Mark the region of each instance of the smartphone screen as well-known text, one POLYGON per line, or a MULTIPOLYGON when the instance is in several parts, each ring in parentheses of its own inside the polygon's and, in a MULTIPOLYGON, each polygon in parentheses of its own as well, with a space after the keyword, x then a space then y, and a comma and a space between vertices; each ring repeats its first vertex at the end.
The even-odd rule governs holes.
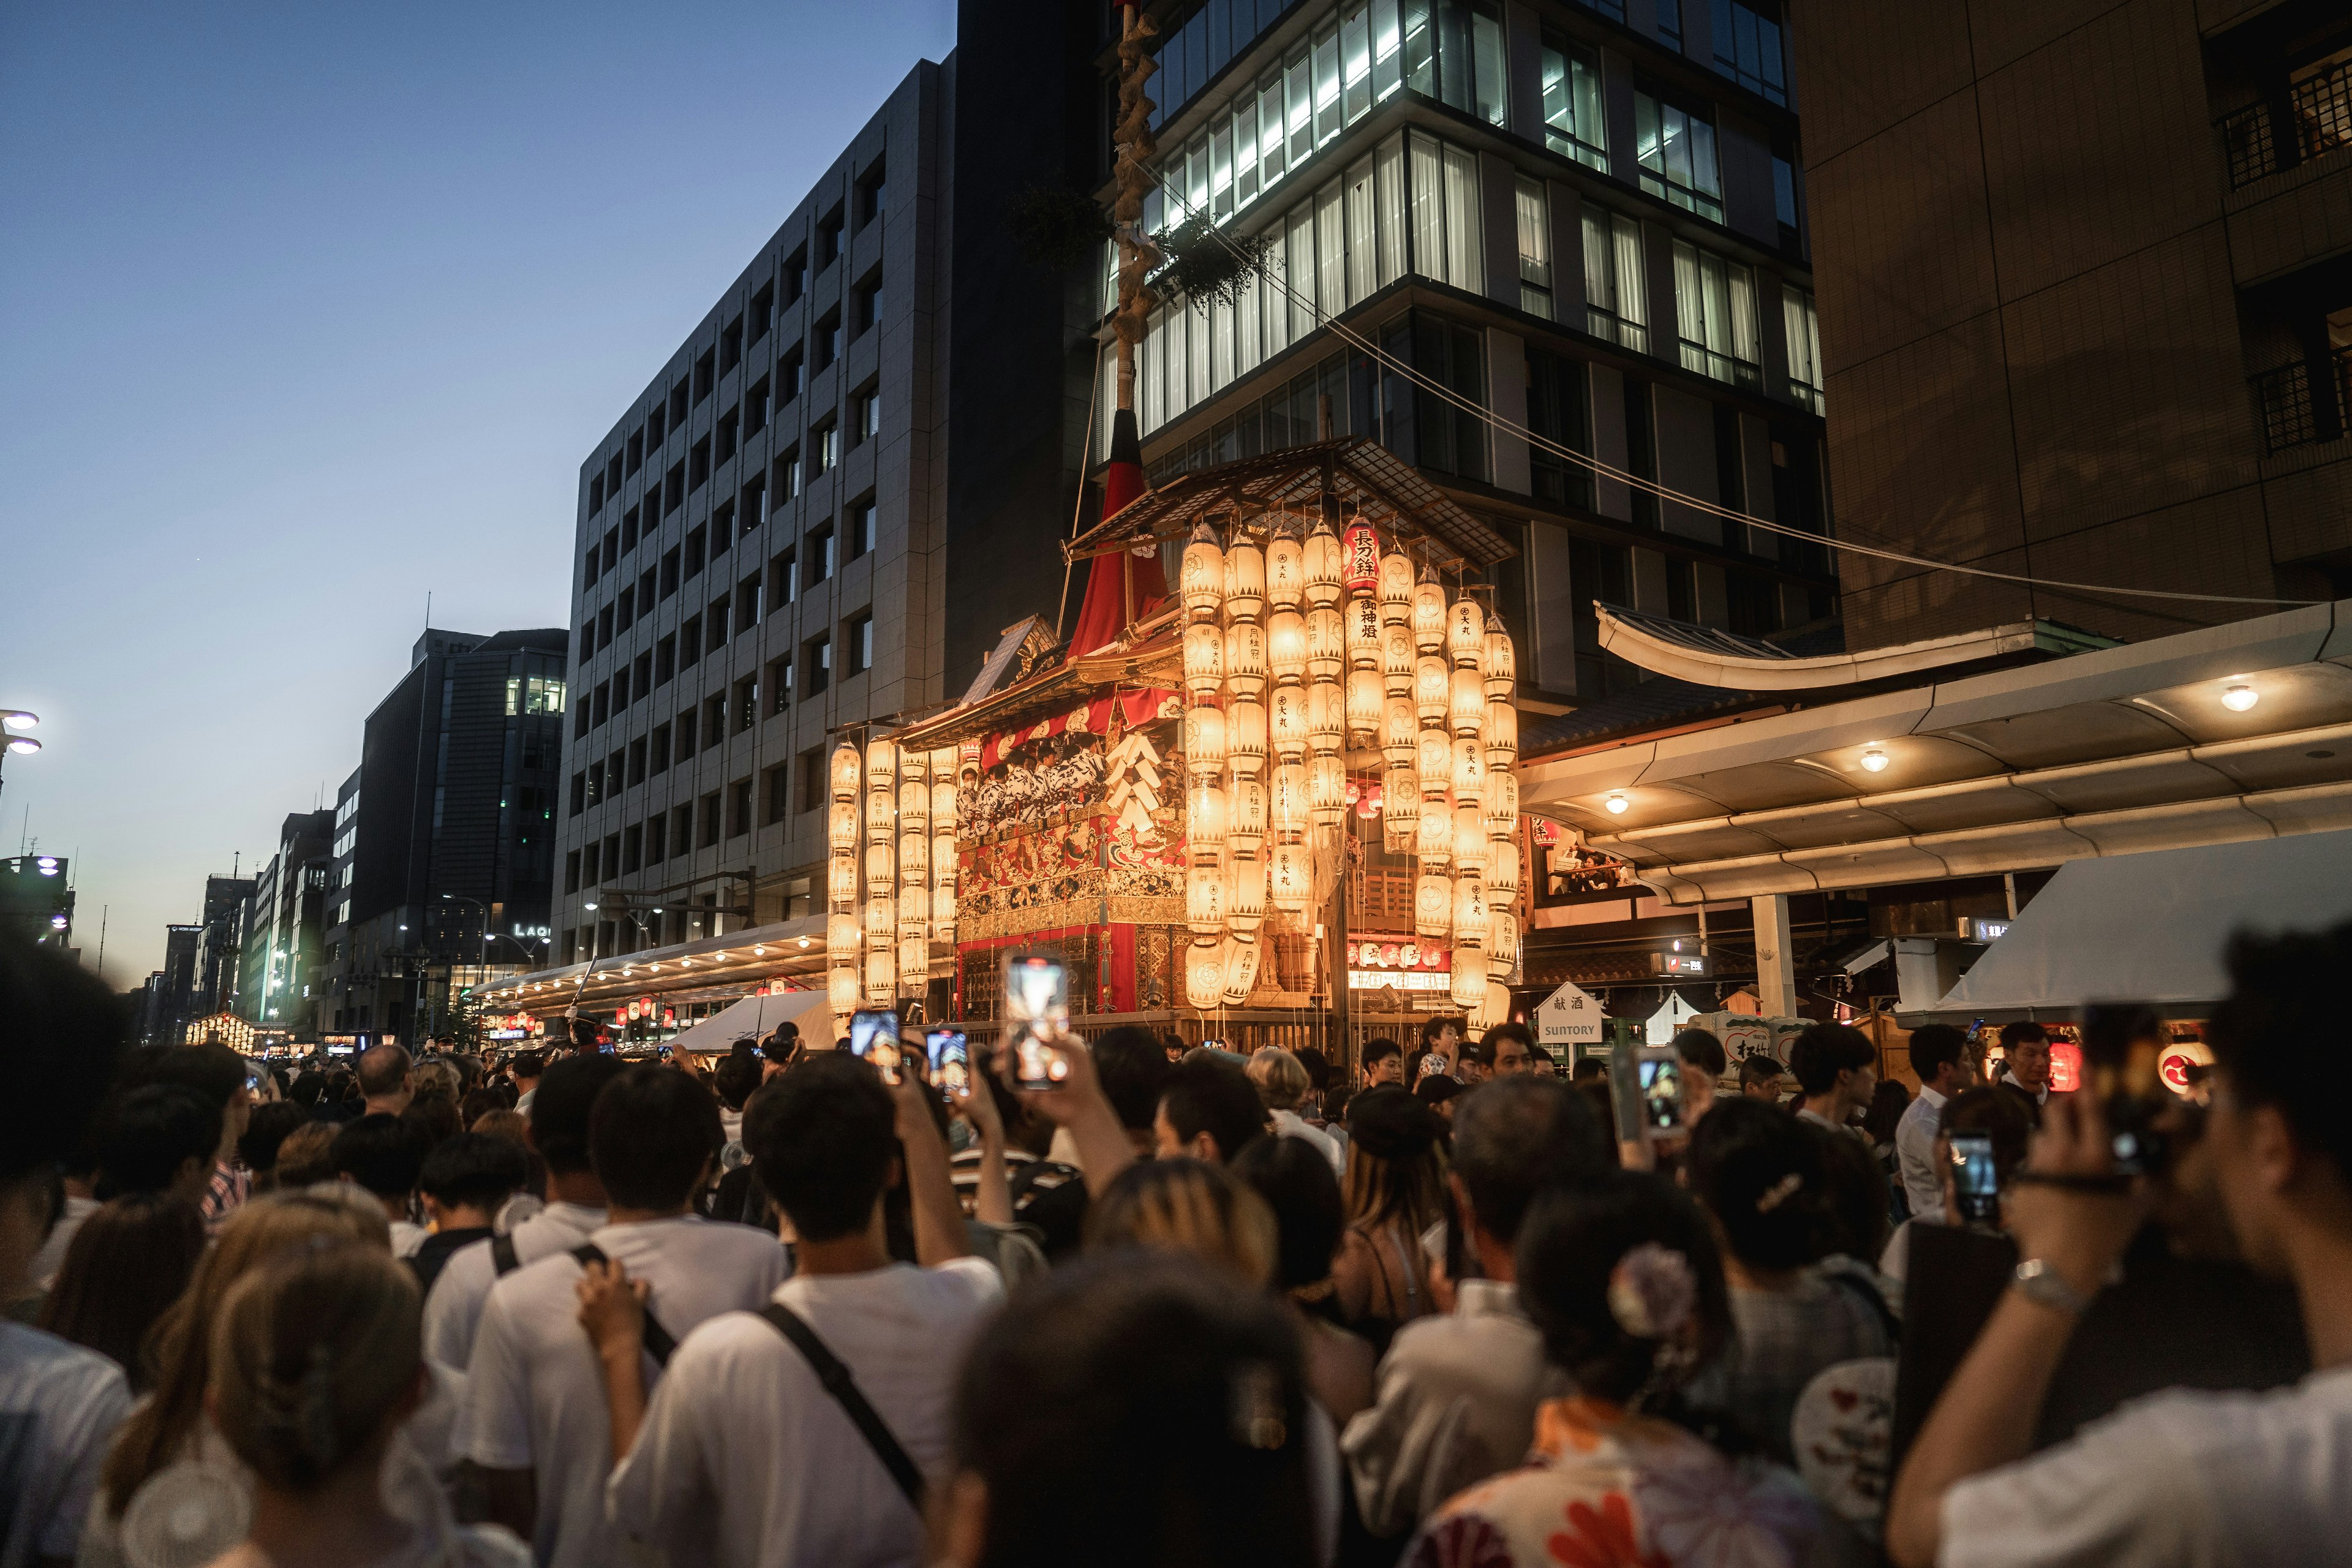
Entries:
POLYGON ((1682 1130, 1685 1113, 1682 1079, 1683 1064, 1671 1047, 1643 1049, 1636 1062, 1641 1096, 1643 1131, 1654 1137, 1682 1130))
POLYGON ((951 1096, 964 1092, 970 1085, 968 1042, 964 1032, 944 1029, 929 1030, 926 1036, 926 1049, 932 1081, 943 1093, 951 1096))
POLYGON ((899 1081, 899 1018, 894 1010, 859 1010, 852 1014, 851 1044, 853 1054, 876 1065, 885 1083, 894 1085, 899 1081))
POLYGON ((1067 1077, 1068 1067, 1060 1050, 1048 1042, 1066 1032, 1068 1011, 1066 968, 1059 961, 1042 955, 1015 953, 1004 960, 1003 990, 1006 1019, 1013 1049, 1016 1083, 1024 1089, 1055 1089, 1067 1077))
POLYGON ((1998 1219, 1998 1184, 1990 1134, 1960 1132, 1948 1137, 1955 1184, 1956 1201, 1963 1222, 1984 1223, 1998 1219))

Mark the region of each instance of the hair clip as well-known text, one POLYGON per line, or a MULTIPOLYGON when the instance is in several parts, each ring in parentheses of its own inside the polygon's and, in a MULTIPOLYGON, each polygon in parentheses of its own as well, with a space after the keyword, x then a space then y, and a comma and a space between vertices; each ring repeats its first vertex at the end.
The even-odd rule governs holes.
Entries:
POLYGON ((1289 1433, 1281 1398, 1281 1382, 1276 1367, 1263 1362, 1249 1363, 1234 1373, 1229 1385, 1229 1416, 1234 1440, 1242 1447, 1268 1451, 1282 1448, 1289 1433))
POLYGON ((1625 1332, 1642 1340, 1664 1341, 1675 1338, 1690 1321, 1698 1298, 1695 1276, 1685 1254, 1654 1242, 1644 1242, 1626 1251, 1612 1269, 1606 1297, 1612 1318, 1625 1332))
POLYGON ((1759 1214, 1769 1213, 1798 1193, 1803 1187, 1803 1178, 1800 1173, 1790 1172, 1759 1196, 1754 1206, 1759 1214))

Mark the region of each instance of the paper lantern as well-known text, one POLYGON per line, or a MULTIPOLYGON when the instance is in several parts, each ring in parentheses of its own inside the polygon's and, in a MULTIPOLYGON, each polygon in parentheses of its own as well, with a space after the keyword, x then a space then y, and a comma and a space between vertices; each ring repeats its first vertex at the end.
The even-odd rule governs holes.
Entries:
POLYGON ((1244 539, 1236 541, 1224 553, 1224 606, 1234 619, 1255 620, 1263 611, 1265 594, 1265 568, 1264 553, 1256 544, 1244 539))
POLYGON ((1351 748, 1365 748, 1377 744, 1381 734, 1385 698, 1380 675, 1373 669, 1357 668, 1348 671, 1344 700, 1345 727, 1351 748))
POLYGON ((1410 626, 1415 584, 1413 569, 1409 559, 1400 552, 1391 552, 1382 556, 1380 563, 1377 594, 1383 623, 1410 626))
POLYGON ((1222 999, 1226 1005, 1239 1005, 1246 1002, 1255 988, 1261 961, 1261 944, 1254 936, 1231 938, 1224 946, 1222 999))
POLYGON ((1187 839, 1194 850, 1214 852, 1223 846, 1230 825, 1230 804, 1225 791, 1213 783, 1195 784, 1187 794, 1187 839))
POLYGON ((1224 676, 1224 637, 1222 629, 1212 621, 1193 623, 1186 627, 1183 639, 1183 668, 1186 691, 1193 701, 1213 700, 1222 694, 1224 676))
POLYGON ((1484 879, 1491 908, 1505 908, 1514 903, 1521 887, 1521 864, 1518 844, 1516 837, 1507 840, 1490 839, 1487 863, 1484 879))
POLYGON ((1388 769, 1383 777, 1381 807, 1384 820, 1391 828, 1411 827, 1416 832, 1422 805, 1420 779, 1417 772, 1409 766, 1395 766, 1388 769))
POLYGON ((1498 910, 1490 910, 1485 941, 1485 947, 1490 964, 1496 969, 1507 972, 1517 965, 1519 936, 1517 919, 1513 914, 1498 910))
POLYGON ((1483 942, 1488 928, 1489 914, 1481 881, 1475 875, 1456 875, 1452 883, 1452 906, 1453 937, 1457 943, 1472 942, 1483 942))
POLYGON ((1347 661, 1350 668, 1379 670, 1382 631, 1377 601, 1368 596, 1356 596, 1347 600, 1343 614, 1343 629, 1347 661))
POLYGON ((1214 620, 1225 597, 1226 566, 1213 530, 1205 522, 1197 524, 1181 557, 1180 571, 1180 591, 1189 621, 1214 620))
POLYGON ((872 788, 866 795, 864 806, 865 836, 868 844, 887 844, 897 831, 897 809, 894 795, 886 788, 872 788))
POLYGON ((1489 698, 1482 737, 1490 770, 1511 766, 1516 761, 1518 748, 1517 710, 1509 700, 1489 698))
MULTIPOLYGON (((954 815, 953 803, 958 758, 955 747, 946 747, 934 751, 930 755, 929 773, 933 785, 932 816, 952 822, 954 815), (949 805, 942 810, 940 791, 943 786, 946 791, 945 799, 949 805)), ((976 762, 979 750, 975 742, 973 753, 976 762)))
POLYGON ((1227 927, 1234 934, 1255 936, 1262 921, 1267 897, 1266 866, 1262 860, 1235 857, 1225 864, 1226 887, 1225 893, 1227 927))
POLYGON ((1184 750, 1188 773, 1195 777, 1212 776, 1224 772, 1227 752, 1227 731, 1225 714, 1216 707, 1188 708, 1183 716, 1184 750))
POLYGON ((828 860, 827 892, 829 904, 837 907, 855 904, 858 896, 859 879, 858 861, 853 853, 830 857, 828 860))
POLYGON ((860 968, 854 963, 828 970, 827 995, 830 1007, 837 1015, 846 1015, 856 1008, 861 999, 860 968))
POLYGON ((1264 769, 1268 746, 1268 724, 1265 705, 1255 700, 1235 700, 1228 704, 1225 716, 1229 764, 1236 775, 1255 776, 1264 769))
POLYGON ((1423 872, 1444 872, 1451 861, 1454 816, 1452 810, 1440 800, 1428 797, 1424 780, 1424 795, 1418 820, 1415 853, 1423 872))
POLYGON ((1345 809, 1346 769, 1341 759, 1334 755, 1318 755, 1308 763, 1310 819, 1318 826, 1334 826, 1340 820, 1345 809))
POLYGON ((863 931, 859 915, 853 911, 835 911, 828 914, 826 928, 826 950, 829 962, 836 963, 854 960, 862 950, 863 931))
POLYGON ((902 936, 898 943, 897 968, 901 974, 910 978, 919 977, 928 980, 929 966, 929 941, 925 936, 902 936))
POLYGON ((1305 618, 1297 610, 1276 608, 1270 613, 1265 629, 1267 668, 1276 684, 1298 684, 1307 678, 1307 626, 1305 618))
POLYGON ((1306 687, 1307 731, 1310 747, 1318 753, 1337 752, 1340 748, 1346 721, 1347 706, 1340 685, 1333 680, 1317 680, 1306 687))
POLYGON ((1485 998, 1487 973, 1485 951, 1477 945, 1457 942, 1453 950, 1450 996, 1455 1005, 1465 1009, 1481 1005, 1485 998))
POLYGON ((866 781, 869 790, 879 789, 895 790, 898 756, 897 743, 886 739, 875 739, 867 743, 865 759, 866 781))
POLYGON ((1515 836, 1518 814, 1518 786, 1515 776, 1507 771, 1490 771, 1486 773, 1481 793, 1482 808, 1486 835, 1491 839, 1503 839, 1515 836))
POLYGON ((1483 730, 1487 703, 1479 669, 1457 668, 1451 672, 1449 688, 1448 725, 1457 737, 1478 737, 1483 730))
POLYGON ((944 942, 953 942, 956 919, 956 890, 953 883, 935 883, 931 894, 931 923, 939 940, 944 942))
POLYGON ((1464 597, 1456 600, 1448 607, 1446 624, 1446 647, 1453 663, 1458 668, 1479 669, 1485 648, 1485 616, 1480 605, 1474 599, 1464 597))
POLYGON ((869 896, 862 912, 865 946, 870 951, 878 944, 887 944, 895 939, 897 923, 897 902, 894 897, 885 894, 869 896))
POLYGON ((1315 606, 1307 613, 1307 668, 1309 679, 1338 679, 1349 665, 1349 649, 1345 617, 1338 607, 1315 606))
POLYGON ((931 840, 929 834, 918 831, 901 832, 898 841, 898 879, 904 884, 919 887, 928 885, 931 840))
POLYGON ((1304 605, 1305 573, 1304 550, 1286 523, 1279 526, 1265 550, 1265 596, 1268 604, 1277 609, 1297 610, 1304 605))
POLYGON ((1318 523, 1308 536, 1305 548, 1306 572, 1306 595, 1310 604, 1318 605, 1335 605, 1342 592, 1342 552, 1339 541, 1328 523, 1318 523))
POLYGON ((1381 714, 1380 744, 1385 759, 1391 767, 1402 766, 1413 760, 1418 744, 1419 729, 1417 712, 1410 698, 1402 694, 1384 697, 1381 714))
POLYGON ((1417 876, 1415 885, 1415 932, 1423 939, 1442 940, 1450 935, 1453 892, 1451 879, 1441 872, 1424 869, 1417 876))
POLYGON ((1487 697, 1491 700, 1508 700, 1516 686, 1516 660, 1513 642, 1497 618, 1489 618, 1481 663, 1487 697))
POLYGON ((896 884, 895 868, 891 847, 887 840, 869 844, 864 855, 864 884, 868 896, 888 893, 896 884))
POLYGON ((1381 557, 1377 533, 1371 525, 1360 520, 1346 528, 1341 539, 1341 578, 1346 590, 1352 595, 1369 594, 1377 584, 1381 557))
POLYGON ((935 775, 930 786, 931 794, 930 825, 934 832, 952 829, 957 820, 958 812, 957 787, 952 779, 935 775))
POLYGON ((853 852, 858 845, 862 822, 862 813, 855 801, 834 801, 829 804, 827 815, 828 826, 827 837, 829 850, 837 853, 853 852))
POLYGON ((1307 847, 1298 842, 1274 845, 1267 859, 1267 900, 1275 909, 1294 913, 1307 910, 1310 900, 1312 880, 1311 861, 1307 847))
POLYGON ((1187 1004, 1197 1009, 1205 1010, 1215 1007, 1222 999, 1223 982, 1222 942, 1216 939, 1197 940, 1186 949, 1182 963, 1187 1004))
POLYGON ((1419 722, 1426 727, 1445 724, 1451 702, 1451 685, 1450 673, 1444 659, 1433 654, 1424 654, 1417 661, 1412 693, 1419 722))
POLYGON ((1225 902, 1226 886, 1221 864, 1196 853, 1186 877, 1187 927, 1196 938, 1222 936, 1225 928, 1225 902))
POLYGON ((877 952, 869 952, 865 958, 865 999, 869 1007, 882 1008, 890 1006, 897 999, 898 977, 895 948, 887 947, 877 952))
POLYGON ((1447 603, 1443 587, 1437 581, 1433 572, 1425 571, 1422 580, 1413 590, 1412 625, 1417 650, 1425 654, 1442 653, 1445 645, 1447 603))
POLYGON ((860 765, 857 749, 845 742, 835 747, 827 768, 833 800, 842 802, 854 801, 857 793, 860 781, 860 765))
POLYGON ((1483 743, 1475 740, 1462 739, 1452 742, 1449 777, 1457 804, 1475 801, 1482 793, 1486 772, 1483 743))
POLYGON ((898 790, 898 826, 901 831, 929 832, 930 813, 930 786, 926 779, 916 777, 902 780, 898 790))
POLYGON ((1268 665, 1265 628, 1253 621, 1236 620, 1225 629, 1226 689, 1231 695, 1255 698, 1264 692, 1268 665))
POLYGON ((1453 780, 1453 751, 1449 738, 1444 729, 1424 727, 1416 730, 1415 768, 1421 776, 1424 794, 1441 792, 1450 787, 1453 780))
POLYGON ((1294 761, 1304 756, 1308 743, 1308 700, 1307 688, 1297 685, 1278 686, 1271 692, 1266 708, 1271 752, 1280 760, 1294 761))
POLYGON ((1450 842, 1452 865, 1457 876, 1483 873, 1486 859, 1488 840, 1485 833, 1479 806, 1475 804, 1455 805, 1450 842))
POLYGON ((933 885, 946 884, 952 887, 957 868, 957 859, 955 839, 952 834, 934 830, 931 840, 929 864, 933 885))
POLYGON ((1402 624, 1391 624, 1382 627, 1381 652, 1384 690, 1391 696, 1411 696, 1417 669, 1417 658, 1410 627, 1402 624))

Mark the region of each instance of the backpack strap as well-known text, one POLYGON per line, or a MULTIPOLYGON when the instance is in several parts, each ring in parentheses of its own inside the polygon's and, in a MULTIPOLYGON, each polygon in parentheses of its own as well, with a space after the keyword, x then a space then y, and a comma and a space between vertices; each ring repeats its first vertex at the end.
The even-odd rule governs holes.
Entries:
POLYGON ((848 1368, 835 1356, 803 1319, 781 1302, 771 1302, 760 1314, 802 1353, 825 1390, 848 1416, 919 1515, 922 1512, 925 1485, 921 1473, 881 1416, 857 1387, 848 1368))
POLYGON ((503 1233, 491 1237, 490 1252, 495 1276, 501 1278, 510 1273, 520 1265, 515 1244, 510 1233, 503 1233))
MULTIPOLYGON (((645 1350, 660 1366, 665 1368, 677 1348, 677 1342, 647 1309, 644 1313, 642 1338, 645 1350)), ((610 1263, 607 1255, 594 1242, 587 1242, 571 1250, 571 1256, 584 1268, 590 1263, 610 1263)))

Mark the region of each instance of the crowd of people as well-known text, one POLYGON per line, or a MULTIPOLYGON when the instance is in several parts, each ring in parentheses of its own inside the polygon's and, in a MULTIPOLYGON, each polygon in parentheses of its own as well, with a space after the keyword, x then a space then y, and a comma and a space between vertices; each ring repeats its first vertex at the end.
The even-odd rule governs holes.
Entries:
MULTIPOLYGON (((2327 1561, 2352 1510, 2352 1130, 2323 1092, 2336 977, 2352 972, 2352 928, 2233 943, 2234 993, 2207 1026, 2215 1065, 2195 1096, 2150 1108, 2095 1060, 2082 1092, 2052 1093, 2047 1036, 2032 1024, 2003 1029, 1997 1075, 1961 1030, 1928 1025, 1908 1037, 1909 1094, 1866 1036, 1816 1023, 1779 1059, 1732 1060, 1704 1030, 1675 1039, 1685 1089, 1670 1127, 1628 1126, 1601 1061, 1557 1064, 1521 1025, 1369 1041, 1344 1068, 1316 1049, 1189 1047, 1137 1026, 1056 1038, 1057 1087, 1023 1089, 991 1055, 954 1090, 783 1030, 712 1063, 626 1062, 591 1045, 488 1058, 452 1047, 264 1068, 215 1045, 131 1049, 116 999, 45 951, 0 947, 0 1566, 74 1563, 149 1568, 878 1564, 1743 1568, 1806 1563, 2282 1563, 2327 1561), (2179 1326, 2186 1300, 2231 1303, 2229 1319, 2179 1326), (1994 1187, 1959 1184, 1981 1146, 1994 1187)), ((2150 1014, 2123 1032, 2127 1055, 2162 1035, 2150 1014)))

